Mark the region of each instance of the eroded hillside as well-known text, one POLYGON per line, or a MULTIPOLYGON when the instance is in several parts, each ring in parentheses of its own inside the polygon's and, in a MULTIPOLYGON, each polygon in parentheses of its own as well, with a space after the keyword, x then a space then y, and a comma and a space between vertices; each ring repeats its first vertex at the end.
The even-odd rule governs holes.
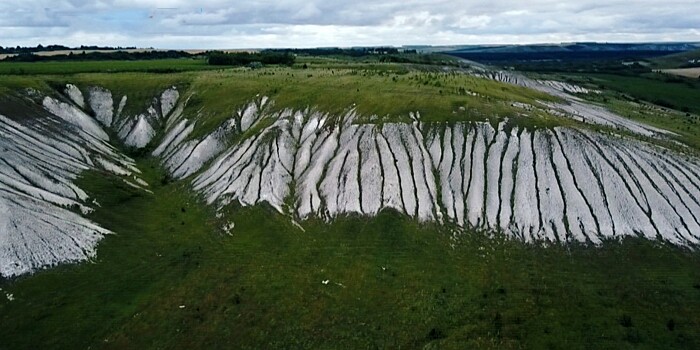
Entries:
MULTIPOLYGON (((4 238, 0 245, 0 274, 10 277, 56 263, 93 258, 98 240, 109 231, 80 216, 99 205, 73 182, 83 170, 102 170, 147 193, 148 188, 128 154, 157 157, 175 180, 186 182, 207 203, 221 211, 231 205, 269 204, 301 227, 308 218, 331 219, 350 213, 372 216, 389 207, 417 219, 504 234, 528 241, 599 243, 613 237, 640 236, 686 246, 697 245, 700 233, 700 162, 691 155, 664 148, 669 132, 631 121, 570 95, 595 92, 558 82, 537 82, 509 74, 476 72, 476 75, 526 86, 517 88, 482 78, 443 76, 455 86, 435 84, 418 76, 403 77, 416 92, 432 84, 425 99, 397 102, 398 112, 387 115, 383 106, 373 115, 371 106, 384 95, 399 101, 413 95, 405 91, 381 92, 352 103, 339 95, 340 108, 329 108, 326 95, 312 101, 269 91, 269 86, 230 80, 160 83, 145 89, 113 89, 98 77, 56 84, 45 90, 18 89, 6 94, 0 104, 1 147, 5 155, 0 163, 0 221, 4 238), (438 96, 451 87, 460 100, 442 101, 438 96), (222 87, 232 88, 229 101, 222 87), (246 92, 235 94, 236 83, 246 92)), ((329 88, 321 84, 311 94, 329 88)), ((331 73, 321 72, 331 81, 331 73)))
POLYGON ((323 67, 232 69, 166 74, 125 73, 7 76, 0 83, 0 222, 0 264, 0 348, 278 348, 296 344, 305 348, 543 348, 570 343, 572 348, 697 348, 700 298, 697 245, 698 173, 697 144, 693 138, 695 116, 644 104, 648 118, 632 117, 610 91, 584 81, 580 87, 565 78, 407 65, 329 62, 323 67))

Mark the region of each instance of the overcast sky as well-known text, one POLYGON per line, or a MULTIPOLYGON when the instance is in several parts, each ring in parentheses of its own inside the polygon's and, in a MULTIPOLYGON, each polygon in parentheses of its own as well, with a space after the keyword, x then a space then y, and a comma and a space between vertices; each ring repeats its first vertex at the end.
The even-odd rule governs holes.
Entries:
POLYGON ((498 0, 482 1, 448 0, 421 1, 409 0, 265 0, 259 1, 187 0, 106 0, 92 1, 70 0, 0 0, 0 46, 33 45, 41 44, 130 46, 183 49, 188 48, 241 48, 400 45, 428 44, 437 45, 503 43, 534 43, 578 41, 700 41, 700 0, 577 0, 498 0))

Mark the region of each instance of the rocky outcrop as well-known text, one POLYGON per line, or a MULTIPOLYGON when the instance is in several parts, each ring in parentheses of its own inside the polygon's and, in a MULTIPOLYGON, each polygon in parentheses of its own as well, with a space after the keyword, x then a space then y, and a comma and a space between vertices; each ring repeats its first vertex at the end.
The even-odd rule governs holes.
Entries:
MULTIPOLYGON (((418 114, 412 115, 413 123, 355 124, 356 114, 352 109, 341 117, 310 111, 267 112, 256 100, 244 109, 243 118, 229 120, 225 125, 243 125, 242 132, 265 120, 270 125, 226 148, 221 141, 213 142, 212 136, 180 143, 170 136, 167 148, 181 150, 163 158, 174 175, 181 178, 198 173, 192 180, 193 188, 204 195, 207 202, 223 206, 235 201, 245 206, 266 202, 281 211, 290 212, 300 218, 316 216, 328 219, 347 213, 373 215, 383 208, 393 208, 421 220, 451 221, 461 226, 502 232, 527 241, 545 240, 555 242, 577 241, 598 243, 605 239, 629 235, 663 239, 681 245, 697 245, 700 233, 700 170, 698 161, 645 142, 575 128, 521 129, 503 122, 495 126, 485 123, 422 123, 418 114)), ((186 129, 184 120, 174 128, 174 134, 186 129)))
MULTIPOLYGON (((0 115, 0 275, 7 277, 29 272, 36 269, 64 262, 85 260, 94 256, 97 244, 102 237, 110 232, 80 215, 91 211, 97 203, 92 201, 85 192, 73 182, 80 173, 89 169, 100 169, 122 177, 136 187, 138 171, 132 160, 121 153, 109 143, 109 137, 95 120, 73 104, 34 92, 31 96, 35 100, 25 115, 0 115)), ((3 102, 9 104, 27 105, 27 101, 17 97, 3 102)))

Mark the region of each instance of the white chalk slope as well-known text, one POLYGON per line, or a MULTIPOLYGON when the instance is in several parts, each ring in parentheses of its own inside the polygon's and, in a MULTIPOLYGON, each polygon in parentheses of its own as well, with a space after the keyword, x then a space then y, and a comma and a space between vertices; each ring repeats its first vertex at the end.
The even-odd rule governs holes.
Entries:
POLYGON ((537 81, 516 73, 500 71, 483 71, 476 74, 478 76, 494 80, 537 90, 561 98, 563 102, 553 103, 549 103, 549 107, 563 115, 589 123, 596 124, 623 129, 645 136, 660 136, 672 134, 671 132, 628 119, 599 106, 591 104, 572 94, 580 94, 597 93, 575 85, 562 82, 552 81, 537 81))
POLYGON ((179 98, 179 93, 175 86, 163 91, 159 98, 153 98, 145 113, 141 113, 136 115, 130 115, 122 113, 128 100, 127 96, 123 96, 118 107, 116 115, 112 118, 103 117, 104 114, 110 114, 113 109, 112 97, 108 90, 97 88, 92 88, 90 95, 90 104, 98 119, 106 126, 111 127, 117 132, 119 137, 127 146, 139 149, 148 146, 157 134, 157 130, 165 127, 165 119, 173 112, 173 116, 177 111, 172 111, 179 98))
POLYGON ((312 215, 329 219, 344 213, 375 214, 382 208, 393 208, 422 220, 449 220, 463 226, 504 232, 527 241, 544 240, 559 242, 576 241, 598 243, 607 238, 631 235, 662 239, 681 245, 697 244, 700 237, 700 166, 697 160, 640 141, 571 128, 525 130, 481 123, 425 124, 414 114, 414 123, 354 124, 355 114, 352 110, 340 117, 310 111, 267 112, 265 99, 259 99, 241 110, 214 133, 202 139, 184 141, 195 125, 186 119, 174 125, 155 154, 160 156, 176 178, 198 174, 191 179, 194 189, 203 194, 207 201, 221 206, 235 201, 245 205, 267 202, 280 211, 293 213, 302 219, 312 215), (255 126, 262 120, 268 121, 260 131, 225 148, 225 142, 255 126))
MULTIPOLYGON (((65 91, 73 103, 31 92, 29 97, 15 97, 16 104, 33 106, 19 115, 8 116, 0 114, 0 275, 6 277, 15 276, 43 267, 69 261, 80 261, 94 256, 97 243, 109 231, 98 226, 81 215, 90 212, 97 203, 90 200, 85 192, 73 183, 81 172, 90 169, 100 169, 124 177, 124 181, 141 188, 146 184, 137 177, 138 171, 132 160, 122 154, 109 143, 109 137, 98 122, 78 107, 85 106, 81 90, 69 84, 65 91)), ((100 122, 105 123, 112 119, 111 104, 104 102, 104 90, 91 90, 90 106, 102 106, 96 114, 100 122), (96 101, 93 97, 101 94, 100 101, 96 101)))
MULTIPOLYGON (((194 138, 198 117, 182 114, 188 100, 180 100, 177 88, 169 88, 144 107, 145 112, 129 116, 126 95, 116 100, 107 88, 66 86, 61 99, 34 92, 14 97, 20 107, 30 105, 29 111, 0 114, 0 276, 10 277, 62 262, 84 260, 94 256, 98 240, 110 232, 82 217, 96 204, 73 182, 83 170, 101 169, 121 177, 131 186, 147 191, 133 162, 111 145, 107 128, 115 132, 128 147, 150 147, 174 178, 185 179, 211 204, 221 207, 236 201, 244 206, 267 202, 277 210, 304 219, 314 215, 328 220, 348 212, 371 216, 388 207, 422 220, 453 222, 461 226, 502 232, 527 241, 577 241, 598 243, 607 238, 633 235, 693 246, 700 240, 700 161, 638 140, 572 128, 520 129, 503 122, 496 126, 485 123, 423 123, 419 114, 411 114, 412 123, 356 124, 357 114, 352 108, 342 115, 329 115, 312 109, 273 111, 267 97, 260 97, 234 112, 231 118, 205 136, 194 138)), ((647 136, 663 132, 600 110, 602 120, 647 136)), ((588 92, 554 82, 534 82, 509 75, 493 75, 493 79, 518 81, 563 94, 588 92)), ((572 99, 556 108, 585 114, 592 123, 597 109, 572 99)))

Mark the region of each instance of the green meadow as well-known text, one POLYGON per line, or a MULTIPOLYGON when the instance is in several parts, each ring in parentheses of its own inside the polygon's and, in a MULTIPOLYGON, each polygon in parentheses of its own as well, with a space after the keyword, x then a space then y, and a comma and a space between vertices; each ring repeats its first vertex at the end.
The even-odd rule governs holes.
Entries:
MULTIPOLYGON (((637 238, 608 241, 601 245, 527 243, 495 233, 466 230, 447 224, 422 222, 387 209, 374 218, 350 214, 327 223, 315 218, 300 220, 264 205, 242 208, 234 205, 223 208, 223 217, 191 190, 188 181, 171 181, 157 160, 146 152, 132 153, 153 194, 133 189, 114 176, 96 171, 84 172, 76 183, 101 205, 88 217, 113 232, 100 243, 96 258, 87 262, 62 265, 17 278, 0 280, 0 349, 475 349, 698 349, 700 343, 700 256, 695 250, 637 238), (229 234, 222 228, 232 222, 236 224, 229 234), (12 293, 12 302, 3 293, 12 293)), ((162 89, 176 85, 188 102, 184 115, 198 120, 194 138, 216 128, 238 108, 259 94, 271 97, 274 109, 294 108, 339 113, 354 106, 365 122, 405 120, 409 112, 420 112, 425 123, 465 120, 509 120, 531 128, 574 124, 538 110, 527 111, 512 102, 535 106, 555 98, 534 91, 463 74, 392 63, 347 63, 318 59, 287 67, 212 69, 201 61, 102 62, 0 65, 1 78, 0 97, 27 88, 48 90, 69 82, 82 86, 99 85, 112 90, 116 98, 128 94, 127 111, 141 111, 162 89), (154 70, 176 70, 167 75, 154 70)), ((682 132, 672 121, 653 121, 649 123, 682 132)), ((697 136, 696 129, 688 129, 685 137, 697 136)), ((629 118, 644 119, 630 112, 629 118)))

